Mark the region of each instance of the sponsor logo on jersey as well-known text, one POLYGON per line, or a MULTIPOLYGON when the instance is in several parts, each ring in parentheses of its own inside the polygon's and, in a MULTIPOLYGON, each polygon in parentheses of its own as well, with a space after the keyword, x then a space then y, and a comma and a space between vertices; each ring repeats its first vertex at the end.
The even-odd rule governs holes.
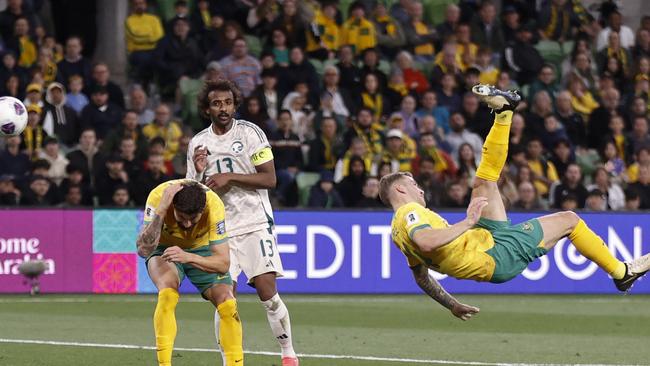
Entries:
POLYGON ((526 222, 524 224, 523 222, 522 229, 524 231, 529 232, 533 231, 534 227, 530 223, 526 222))
POLYGON ((227 232, 226 231, 225 221, 221 221, 216 224, 216 230, 219 235, 223 235, 227 232))
POLYGON ((235 154, 239 154, 243 152, 244 148, 244 147, 243 143, 239 141, 234 141, 231 147, 232 152, 235 154))

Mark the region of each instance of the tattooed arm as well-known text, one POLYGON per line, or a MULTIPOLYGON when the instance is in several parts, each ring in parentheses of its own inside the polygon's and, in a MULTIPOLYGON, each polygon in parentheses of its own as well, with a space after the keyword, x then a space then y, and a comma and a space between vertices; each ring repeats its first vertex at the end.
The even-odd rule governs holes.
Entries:
POLYGON ((444 289, 429 273, 427 268, 422 265, 411 267, 415 280, 418 285, 426 294, 446 308, 450 310, 454 315, 462 320, 466 320, 470 319, 472 315, 479 312, 479 308, 463 304, 459 302, 444 289))
POLYGON ((152 221, 145 225, 143 229, 139 235, 136 242, 137 246, 137 252, 140 257, 147 258, 151 254, 159 243, 162 227, 164 221, 162 216, 161 216, 156 213, 152 221))
POLYGON ((136 242, 137 246, 137 252, 139 256, 146 258, 154 251, 159 242, 160 237, 165 217, 169 208, 171 207, 175 194, 182 189, 182 185, 178 183, 166 186, 160 201, 155 209, 155 214, 150 222, 146 223, 138 237, 136 242))

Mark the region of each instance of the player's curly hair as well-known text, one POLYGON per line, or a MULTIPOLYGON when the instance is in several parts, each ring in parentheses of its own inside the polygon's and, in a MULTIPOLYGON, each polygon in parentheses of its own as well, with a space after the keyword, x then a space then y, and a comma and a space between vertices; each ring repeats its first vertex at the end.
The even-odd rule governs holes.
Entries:
POLYGON ((235 109, 238 109, 242 102, 243 98, 239 88, 232 82, 226 79, 219 79, 215 80, 208 80, 204 83, 203 87, 197 97, 199 110, 201 115, 206 118, 210 116, 205 112, 210 106, 209 94, 213 91, 228 91, 232 92, 235 109))
POLYGON ((183 188, 177 192, 173 199, 174 208, 178 211, 188 215, 195 215, 202 212, 206 205, 206 190, 197 182, 188 182, 182 184, 183 188))

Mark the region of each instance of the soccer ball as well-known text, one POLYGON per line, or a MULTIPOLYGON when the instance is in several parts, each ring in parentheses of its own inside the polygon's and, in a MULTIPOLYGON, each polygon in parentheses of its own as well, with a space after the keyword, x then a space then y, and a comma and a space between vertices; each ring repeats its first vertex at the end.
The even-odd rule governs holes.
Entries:
POLYGON ((19 135, 26 127, 28 119, 26 108, 22 102, 15 98, 6 96, 8 97, 0 97, 0 135, 5 136, 12 136, 19 135))

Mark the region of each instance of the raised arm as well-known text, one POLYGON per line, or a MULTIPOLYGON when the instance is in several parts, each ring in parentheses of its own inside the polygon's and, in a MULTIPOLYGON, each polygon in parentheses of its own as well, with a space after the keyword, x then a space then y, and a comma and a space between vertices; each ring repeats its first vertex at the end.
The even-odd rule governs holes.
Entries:
POLYGON ((429 227, 419 230, 414 231, 412 235, 413 240, 420 250, 424 253, 428 253, 438 248, 448 244, 470 229, 478 222, 483 208, 488 205, 487 197, 475 197, 470 203, 467 210, 467 217, 463 220, 451 226, 441 229, 434 229, 429 227))
POLYGON ((472 314, 478 313, 480 309, 479 308, 467 305, 461 303, 446 291, 429 273, 428 269, 422 265, 418 265, 411 268, 415 281, 422 290, 429 296, 437 302, 451 311, 453 315, 465 321, 471 318, 472 314))
POLYGON ((155 212, 153 220, 145 224, 137 239, 136 243, 137 247, 137 252, 140 257, 146 258, 154 251, 156 247, 159 243, 162 227, 164 220, 161 216, 156 213, 155 212))
POLYGON ((153 210, 153 213, 145 212, 145 224, 138 237, 136 242, 138 255, 144 258, 148 257, 155 249, 159 243, 162 227, 164 223, 164 219, 176 193, 182 188, 182 184, 173 184, 166 188, 160 201, 155 208, 149 207, 145 210, 153 210))

